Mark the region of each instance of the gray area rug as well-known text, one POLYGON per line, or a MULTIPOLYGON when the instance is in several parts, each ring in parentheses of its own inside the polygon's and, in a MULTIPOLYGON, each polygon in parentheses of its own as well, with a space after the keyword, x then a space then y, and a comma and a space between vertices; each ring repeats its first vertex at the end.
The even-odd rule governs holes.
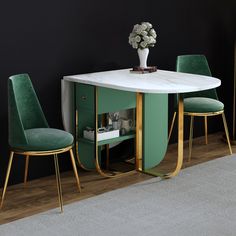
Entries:
POLYGON ((185 236, 221 236, 236 235, 236 155, 231 157, 225 157, 185 169, 176 177, 168 180, 162 180, 156 178, 124 188, 109 192, 98 196, 65 206, 63 215, 58 213, 58 209, 54 209, 47 212, 6 224, 0 226, 0 236, 29 236, 27 235, 49 236, 72 236, 77 235, 81 236, 106 235, 136 235, 154 235, 165 236, 170 235, 185 236))

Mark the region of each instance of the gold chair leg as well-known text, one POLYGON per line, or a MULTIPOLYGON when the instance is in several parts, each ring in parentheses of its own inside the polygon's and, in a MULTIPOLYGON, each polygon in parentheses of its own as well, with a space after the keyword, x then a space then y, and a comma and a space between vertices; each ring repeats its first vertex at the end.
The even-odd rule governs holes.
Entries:
POLYGON ((8 182, 11 169, 13 159, 14 153, 14 152, 11 151, 9 161, 8 167, 5 180, 3 191, 2 196, 1 202, 0 209, 4 206, 3 205, 4 200, 7 187, 8 182))
POLYGON ((227 140, 229 148, 230 153, 232 156, 232 150, 230 142, 228 129, 226 120, 224 112, 223 111, 222 115, 224 127, 227 140))
POLYGON ((175 111, 173 116, 171 125, 168 138, 168 142, 169 142, 173 129, 175 121, 176 116, 176 112, 175 111))
POLYGON ((80 182, 78 174, 76 165, 74 156, 73 151, 74 150, 70 149, 70 155, 73 168, 77 183, 77 184, 79 191, 80 193, 81 191, 81 189, 80 182))
POLYGON ((207 120, 207 116, 204 116, 204 122, 205 126, 204 124, 205 128, 205 143, 207 146, 208 142, 208 127, 207 120))
POLYGON ((26 156, 25 165, 24 180, 24 184, 26 187, 27 181, 28 172, 29 160, 29 155, 26 156))
POLYGON ((189 140, 189 152, 188 161, 190 162, 191 161, 192 151, 192 146, 193 134, 193 130, 194 116, 191 116, 190 125, 189 140))
POLYGON ((60 174, 58 160, 57 154, 55 154, 54 157, 55 171, 56 175, 57 187, 58 193, 59 205, 61 210, 61 214, 63 211, 63 205, 62 194, 61 183, 60 178, 60 174))

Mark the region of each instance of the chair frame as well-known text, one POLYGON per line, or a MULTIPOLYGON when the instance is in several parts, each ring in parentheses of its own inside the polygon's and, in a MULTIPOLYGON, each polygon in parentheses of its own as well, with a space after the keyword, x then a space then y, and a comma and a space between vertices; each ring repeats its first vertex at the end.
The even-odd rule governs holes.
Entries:
MULTIPOLYGON (((208 132, 207 121, 207 117, 213 116, 222 115, 223 123, 225 131, 227 141, 230 153, 231 156, 232 154, 232 150, 230 142, 228 128, 224 112, 224 110, 220 110, 222 111, 203 113, 185 112, 184 113, 185 116, 190 116, 190 123, 189 142, 189 151, 188 160, 190 163, 192 154, 193 133, 193 129, 194 117, 204 117, 205 136, 205 144, 208 144, 208 132)), ((172 133, 175 121, 176 116, 176 112, 174 112, 169 133, 168 140, 169 142, 172 133)))
POLYGON ((53 150, 47 151, 25 151, 13 149, 11 150, 10 155, 9 162, 6 175, 1 201, 0 210, 3 206, 3 204, 5 196, 9 178, 12 164, 13 160, 14 154, 19 154, 25 156, 26 156, 25 169, 24 178, 24 182, 25 186, 27 182, 29 159, 30 156, 44 156, 53 155, 54 157, 54 161, 56 177, 58 194, 59 206, 62 213, 63 211, 63 207, 62 192, 60 174, 58 160, 58 154, 68 152, 69 150, 74 173, 76 178, 77 186, 79 190, 80 193, 81 191, 81 187, 76 165, 74 156, 73 151, 73 146, 69 146, 62 149, 53 150))

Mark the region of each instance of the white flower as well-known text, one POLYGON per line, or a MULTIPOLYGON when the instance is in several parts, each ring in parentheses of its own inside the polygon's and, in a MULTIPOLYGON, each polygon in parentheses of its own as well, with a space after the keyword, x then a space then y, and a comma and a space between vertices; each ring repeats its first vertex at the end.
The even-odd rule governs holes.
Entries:
POLYGON ((140 42, 141 40, 141 38, 138 34, 135 38, 135 39, 136 42, 140 42))
POLYGON ((141 23, 141 27, 143 30, 143 31, 147 29, 148 28, 146 24, 145 23, 141 23))
POLYGON ((155 31, 152 27, 152 26, 153 25, 148 22, 143 22, 140 24, 135 24, 133 27, 133 29, 128 38, 128 41, 131 46, 136 49, 139 48, 144 49, 142 48, 154 47, 154 46, 156 42, 156 38, 157 36, 155 31))
POLYGON ((130 35, 129 37, 129 44, 132 44, 133 40, 133 39, 130 35))
POLYGON ((148 30, 152 28, 152 24, 148 22, 142 22, 142 24, 144 24, 147 28, 148 30))
POLYGON ((141 34, 142 30, 143 32, 143 28, 140 24, 136 29, 135 31, 137 34, 141 34))
POLYGON ((142 48, 146 48, 147 44, 144 40, 143 42, 140 43, 140 45, 142 48))
POLYGON ((149 33, 151 34, 151 37, 152 35, 155 39, 157 35, 156 34, 156 33, 154 29, 151 29, 149 33))
POLYGON ((150 37, 146 36, 144 36, 143 39, 147 44, 150 40, 150 37))
POLYGON ((130 32, 129 39, 129 44, 131 44, 132 46, 132 44, 135 40, 135 38, 137 35, 132 32, 131 34, 130 32))
POLYGON ((133 42, 132 45, 133 48, 137 49, 138 48, 138 44, 135 42, 133 42))
POLYGON ((155 44, 156 43, 156 39, 155 41, 154 37, 150 36, 149 39, 149 43, 151 44, 155 44))
POLYGON ((138 27, 139 29, 139 24, 135 24, 133 28, 133 32, 135 32, 138 27))
POLYGON ((142 31, 141 34, 143 36, 147 36, 148 32, 147 34, 147 31, 142 31))

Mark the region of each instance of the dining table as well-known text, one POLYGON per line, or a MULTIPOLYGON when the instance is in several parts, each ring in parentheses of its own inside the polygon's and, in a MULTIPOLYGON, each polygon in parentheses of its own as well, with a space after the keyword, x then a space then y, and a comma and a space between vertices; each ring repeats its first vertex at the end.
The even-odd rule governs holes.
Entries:
POLYGON ((73 94, 72 99, 73 105, 70 116, 76 135, 78 146, 76 150, 80 165, 86 169, 91 169, 96 168, 101 175, 108 176, 101 168, 101 157, 100 153, 102 145, 108 145, 113 142, 122 141, 131 138, 135 139, 135 170, 164 178, 170 178, 177 175, 181 169, 183 162, 184 124, 184 104, 183 93, 193 92, 211 89, 215 88, 221 85, 221 81, 217 78, 206 76, 158 69, 157 71, 150 73, 143 73, 135 72, 129 68, 125 69, 70 75, 64 76, 63 81, 71 85, 73 94), (102 141, 98 141, 97 136, 97 132, 100 125, 101 115, 110 112, 120 111, 124 109, 135 109, 135 127, 134 132, 118 138, 102 141), (178 118, 178 153, 176 157, 176 164, 175 169, 167 173, 161 173, 156 171, 154 167, 158 166, 165 156, 168 144, 168 110, 169 106, 168 97, 169 94, 178 94, 178 100, 177 110, 178 118), (87 125, 94 126, 94 141, 88 141, 83 138, 83 130, 87 125))

